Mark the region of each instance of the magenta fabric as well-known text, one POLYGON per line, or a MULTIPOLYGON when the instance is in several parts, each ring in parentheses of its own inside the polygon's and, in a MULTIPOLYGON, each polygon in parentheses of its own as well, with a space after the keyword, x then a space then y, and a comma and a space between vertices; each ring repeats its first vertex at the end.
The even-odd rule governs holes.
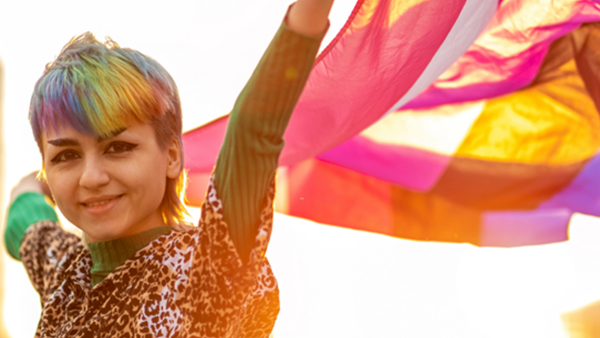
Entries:
POLYGON ((376 143, 358 135, 327 152, 317 156, 320 160, 334 164, 395 184, 401 185, 407 188, 421 191, 427 190, 433 186, 444 171, 451 158, 447 156, 418 148, 406 146, 389 145, 376 143))
MULTIPOLYGON (((396 18, 391 14, 405 3, 400 0, 388 0, 374 1, 360 0, 344 28, 319 57, 317 61, 285 134, 286 145, 280 159, 280 165, 289 165, 314 156, 327 150, 355 135, 379 119, 406 94, 423 73, 453 27, 467 0, 430 0, 421 2, 408 9, 396 18)), ((186 168, 192 173, 209 171, 213 166, 226 129, 227 119, 223 118, 202 127, 186 132, 184 136, 186 168)), ((455 47, 465 51, 472 41, 464 41, 455 47)))
POLYGON ((222 143, 224 139, 227 123, 227 117, 222 117, 207 124, 197 129, 184 133, 183 137, 184 157, 184 164, 189 173, 211 173, 214 166, 222 143))
POLYGON ((550 45, 553 41, 575 29, 582 23, 600 20, 600 2, 588 0, 561 1, 523 0, 504 0, 490 23, 484 32, 466 52, 424 92, 407 104, 404 108, 428 107, 443 104, 489 98, 506 94, 527 86, 534 79, 550 45))

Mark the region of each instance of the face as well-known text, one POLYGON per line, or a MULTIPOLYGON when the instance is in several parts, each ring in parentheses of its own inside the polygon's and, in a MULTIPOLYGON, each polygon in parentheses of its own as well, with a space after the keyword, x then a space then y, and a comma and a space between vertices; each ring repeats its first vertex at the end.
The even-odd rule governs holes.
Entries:
POLYGON ((179 174, 179 150, 175 139, 164 149, 159 148, 152 124, 135 124, 124 130, 116 131, 114 137, 101 139, 81 133, 69 126, 64 126, 43 136, 43 158, 48 184, 58 207, 67 219, 85 233, 88 242, 102 242, 130 236, 147 230, 165 225, 159 208, 165 193, 167 178, 177 178, 179 174))

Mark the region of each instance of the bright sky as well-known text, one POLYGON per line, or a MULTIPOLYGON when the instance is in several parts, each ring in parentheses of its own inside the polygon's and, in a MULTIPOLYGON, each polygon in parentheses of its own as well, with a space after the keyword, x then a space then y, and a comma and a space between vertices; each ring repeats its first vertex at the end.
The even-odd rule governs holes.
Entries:
MULTIPOLYGON (((600 220, 576 215, 571 226, 571 240, 566 243, 515 249, 482 249, 467 245, 420 243, 322 225, 278 214, 268 255, 280 283, 282 309, 274 331, 274 337, 474 337, 536 337, 551 338, 565 337, 559 317, 561 313, 600 299, 600 220)), ((80 1, 13 1, 0 10, 0 55, 5 67, 4 135, 6 147, 4 155, 6 164, 4 202, 10 189, 24 174, 39 168, 40 160, 27 120, 29 100, 34 83, 42 73, 44 65, 52 60, 71 36, 90 30, 99 37, 110 36, 121 45, 137 49, 155 58, 168 69, 178 84, 184 110, 184 128, 190 129, 228 112, 283 17, 290 0, 230 1, 123 1, 106 0, 92 6, 80 1)), ((5 323, 12 337, 31 337, 34 333, 40 310, 38 297, 31 287, 20 265, 5 257, 5 323)), ((332 25, 324 45, 338 32, 354 5, 352 0, 337 0, 331 18, 332 25)))

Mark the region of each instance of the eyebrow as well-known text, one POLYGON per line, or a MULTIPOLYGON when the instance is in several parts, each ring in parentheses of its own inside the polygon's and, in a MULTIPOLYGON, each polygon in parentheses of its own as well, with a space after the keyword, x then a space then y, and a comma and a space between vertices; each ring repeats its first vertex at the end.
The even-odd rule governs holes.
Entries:
POLYGON ((78 140, 67 138, 58 138, 60 139, 49 140, 47 141, 48 143, 58 147, 73 146, 79 146, 80 144, 78 140))
POLYGON ((108 135, 110 136, 104 137, 98 137, 97 140, 99 143, 108 139, 113 138, 117 136, 127 130, 127 128, 121 128, 123 129, 112 130, 108 135))
MULTIPOLYGON (((47 142, 52 145, 59 147, 74 146, 79 146, 80 144, 78 140, 70 138, 57 138, 59 139, 48 140, 47 142)), ((115 137, 124 132, 128 128, 122 128, 124 129, 119 129, 111 132, 108 137, 99 137, 97 138, 97 142, 99 143, 108 139, 115 137)))

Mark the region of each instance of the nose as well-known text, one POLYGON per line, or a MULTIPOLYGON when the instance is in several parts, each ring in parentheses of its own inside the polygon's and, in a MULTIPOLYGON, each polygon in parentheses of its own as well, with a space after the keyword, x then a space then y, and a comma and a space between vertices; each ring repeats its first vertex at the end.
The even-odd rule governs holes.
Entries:
POLYGON ((96 190, 105 186, 110 182, 110 176, 103 166, 102 161, 96 158, 92 157, 87 157, 84 162, 83 172, 82 173, 79 181, 79 185, 84 188, 91 190, 96 190))

